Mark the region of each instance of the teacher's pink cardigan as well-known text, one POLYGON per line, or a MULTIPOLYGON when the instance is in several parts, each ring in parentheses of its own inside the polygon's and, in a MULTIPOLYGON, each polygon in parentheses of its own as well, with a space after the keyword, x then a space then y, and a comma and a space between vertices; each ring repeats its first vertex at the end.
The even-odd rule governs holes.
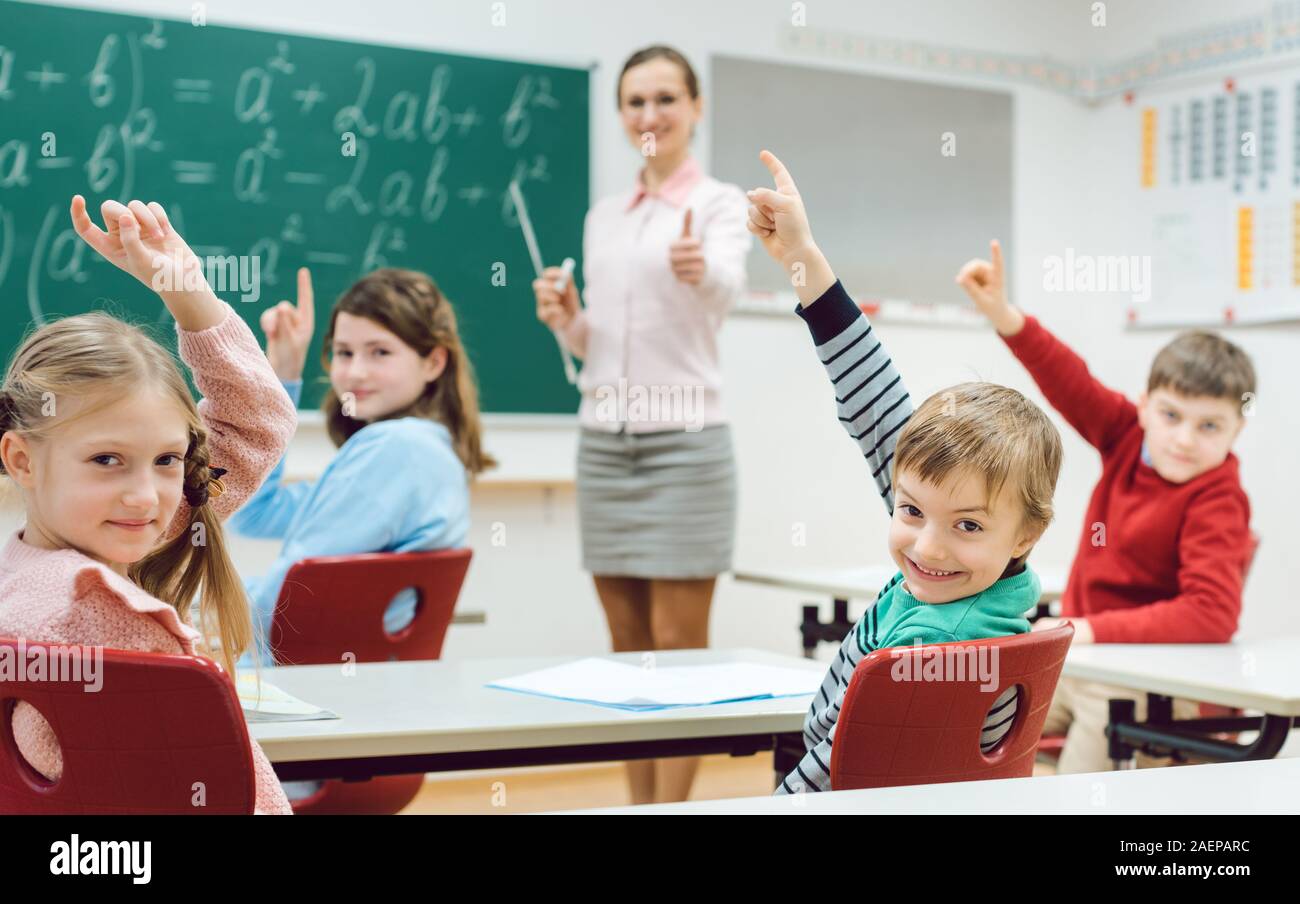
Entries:
MULTIPOLYGON (((140 651, 195 655, 200 635, 181 618, 172 606, 155 598, 106 565, 74 549, 46 550, 26 543, 19 528, 0 552, 0 635, 47 643, 86 644, 140 651)), ((180 357, 190 368, 203 397, 197 406, 208 433, 211 464, 229 471, 222 479, 226 491, 208 504, 223 521, 251 496, 281 457, 296 428, 296 408, 277 379, 247 324, 223 301, 227 316, 220 324, 197 332, 178 328, 180 357)), ((20 702, 14 709, 12 724, 18 750, 37 771, 55 781, 62 775, 62 754, 52 729, 36 708, 20 702)), ((256 783, 256 813, 291 814, 291 807, 264 752, 252 741, 256 783)), ((169 540, 189 528, 192 510, 183 498, 163 538, 169 540)))

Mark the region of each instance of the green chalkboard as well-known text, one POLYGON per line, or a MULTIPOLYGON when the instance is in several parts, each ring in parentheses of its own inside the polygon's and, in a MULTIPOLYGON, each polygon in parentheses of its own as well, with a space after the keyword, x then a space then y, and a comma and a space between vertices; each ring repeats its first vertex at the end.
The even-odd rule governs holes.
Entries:
MULTIPOLYGON (((155 295, 81 245, 67 217, 71 195, 84 194, 95 217, 102 200, 158 200, 194 250, 228 280, 215 288, 261 336, 257 317, 266 306, 294 297, 296 268, 310 267, 316 292, 318 334, 309 359, 302 407, 316 407, 323 393, 320 342, 333 301, 362 274, 386 264, 430 273, 456 308, 487 412, 573 413, 578 392, 566 382, 555 341, 534 316, 533 269, 507 186, 519 180, 546 264, 580 257, 583 219, 589 203, 589 69, 543 65, 0 0, 0 324, 7 356, 30 322, 100 308, 170 329, 170 317, 155 295), (215 262, 233 254, 242 270, 215 262)), ((436 18, 431 11, 409 33, 436 38, 436 18)))

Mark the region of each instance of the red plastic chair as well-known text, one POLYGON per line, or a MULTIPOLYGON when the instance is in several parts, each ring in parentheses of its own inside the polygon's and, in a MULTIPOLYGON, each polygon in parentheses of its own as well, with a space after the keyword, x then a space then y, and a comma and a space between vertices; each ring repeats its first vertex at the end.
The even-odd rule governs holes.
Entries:
POLYGON ((831 759, 831 786, 835 790, 1023 777, 1032 775, 1035 751, 1073 633, 1072 624, 1003 638, 876 650, 855 667, 837 723, 831 759), (975 657, 983 646, 998 649, 993 691, 984 691, 976 669, 968 668, 960 680, 953 674, 942 680, 896 680, 893 673, 901 657, 919 658, 911 664, 917 675, 926 659, 950 651, 969 651, 975 657), (1015 720, 996 748, 985 754, 980 745, 984 721, 995 700, 1009 687, 1018 686, 1015 720))
MULTIPOLYGON (((277 601, 269 642, 278 665, 438 659, 472 555, 469 549, 397 553, 379 553, 309 558, 296 563, 288 572, 277 601), (418 595, 414 619, 397 634, 388 635, 383 626, 383 614, 394 597, 406 588, 414 588, 418 595)), ((423 784, 423 774, 376 777, 365 781, 328 780, 313 795, 293 802, 294 812, 301 815, 396 814, 414 799, 423 784)))
MULTIPOLYGON (((1043 735, 1037 751, 1042 760, 1057 763, 1065 747, 1066 733, 1043 735)), ((1198 705, 1198 718, 1233 717, 1243 715, 1242 709, 1201 702, 1198 705)), ((1243 575, 1243 588, 1252 567, 1260 542, 1259 534, 1252 532, 1250 536, 1250 544, 1243 575)), ((1219 733, 1211 736, 1221 740, 1236 741, 1239 736, 1235 733, 1219 733)))
MULTIPOLYGON (((256 790, 252 753, 245 722, 233 684, 216 663, 203 657, 103 649, 99 690, 88 693, 86 681, 8 680, 0 683, 0 814, 253 814, 256 790), (18 751, 12 729, 12 714, 20 699, 38 709, 54 730, 62 749, 63 771, 57 782, 51 782, 31 767, 18 751), (196 783, 202 783, 203 805, 195 805, 196 783)), ((46 644, 0 638, 0 656, 46 656, 94 656, 94 648, 46 644)))

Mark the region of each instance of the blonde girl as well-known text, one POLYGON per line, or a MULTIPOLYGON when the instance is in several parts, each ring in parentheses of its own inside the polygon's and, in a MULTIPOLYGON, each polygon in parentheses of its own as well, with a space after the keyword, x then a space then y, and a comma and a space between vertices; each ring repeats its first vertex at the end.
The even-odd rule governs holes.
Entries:
MULTIPOLYGON (((70 207, 75 230, 95 251, 157 292, 175 320, 179 352, 204 398, 196 405, 173 357, 142 329, 98 311, 59 319, 31 332, 14 353, 0 385, 0 467, 20 492, 27 518, 0 551, 0 635, 42 641, 214 657, 233 675, 233 664, 253 638, 247 598, 227 550, 221 522, 252 494, 281 455, 293 432, 295 411, 246 323, 206 284, 201 263, 173 227, 160 203, 103 203, 104 230, 93 223, 79 194, 70 207), (191 625, 191 605, 197 601, 197 625, 191 625)), ((40 712, 21 701, 12 713, 13 734, 22 757, 47 780, 59 781, 63 765, 56 734, 40 712)), ((253 743, 257 812, 288 814, 289 804, 264 753, 253 743)))

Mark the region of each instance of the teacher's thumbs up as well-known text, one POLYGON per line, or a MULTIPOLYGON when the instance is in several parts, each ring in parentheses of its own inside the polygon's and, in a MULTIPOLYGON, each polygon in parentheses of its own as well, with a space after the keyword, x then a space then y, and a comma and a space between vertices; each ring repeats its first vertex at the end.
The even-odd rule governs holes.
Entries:
POLYGON ((688 208, 684 215, 681 235, 670 246, 670 265, 677 280, 690 284, 698 284, 704 276, 706 264, 701 242, 691 234, 692 220, 692 211, 688 208))

